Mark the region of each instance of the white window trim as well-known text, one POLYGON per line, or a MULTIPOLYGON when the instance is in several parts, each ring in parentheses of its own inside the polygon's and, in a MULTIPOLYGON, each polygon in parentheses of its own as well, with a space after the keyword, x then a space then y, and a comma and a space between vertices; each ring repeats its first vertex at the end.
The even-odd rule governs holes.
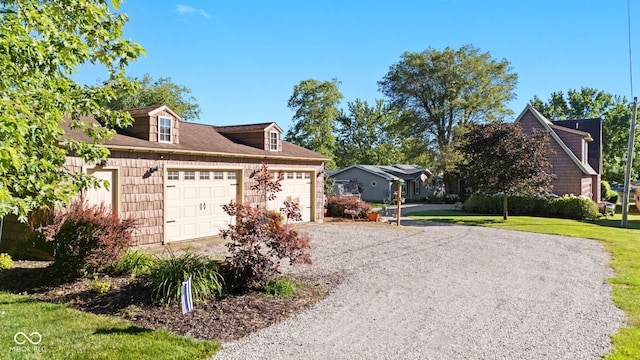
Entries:
POLYGON ((163 143, 172 143, 173 141, 173 119, 169 117, 167 117, 159 116, 157 125, 158 127, 158 142, 163 143), (161 140, 161 121, 163 120, 168 120, 169 122, 169 140, 161 140))
POLYGON ((270 131, 269 134, 269 150, 272 151, 278 151, 279 149, 279 135, 278 131, 270 131), (275 148, 274 150, 272 139, 272 135, 275 134, 276 134, 275 143, 275 148))

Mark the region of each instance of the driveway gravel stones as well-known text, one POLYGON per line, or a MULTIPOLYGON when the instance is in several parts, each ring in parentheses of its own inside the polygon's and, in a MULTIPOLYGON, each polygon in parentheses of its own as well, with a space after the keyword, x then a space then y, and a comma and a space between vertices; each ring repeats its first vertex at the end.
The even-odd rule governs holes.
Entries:
POLYGON ((347 278, 324 299, 306 311, 239 341, 224 344, 216 359, 597 359, 610 351, 610 337, 623 324, 624 314, 612 304, 607 279, 613 274, 608 265, 609 256, 598 241, 486 228, 413 222, 417 226, 400 227, 360 223, 309 225, 303 227, 312 237, 313 266, 296 268, 295 272, 342 273, 347 278))

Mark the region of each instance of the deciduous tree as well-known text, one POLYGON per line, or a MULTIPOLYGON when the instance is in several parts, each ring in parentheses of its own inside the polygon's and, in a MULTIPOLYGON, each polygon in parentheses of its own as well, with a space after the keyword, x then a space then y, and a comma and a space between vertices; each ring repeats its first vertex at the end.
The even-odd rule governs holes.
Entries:
POLYGON ((191 89, 174 83, 171 78, 167 77, 154 80, 149 74, 145 74, 142 79, 137 79, 133 78, 129 80, 139 83, 139 88, 133 93, 124 92, 116 94, 115 98, 108 101, 105 105, 114 110, 120 110, 157 105, 167 105, 185 120, 192 120, 199 119, 200 113, 200 108, 195 97, 191 96, 191 89))
MULTIPOLYGON (((549 120, 581 119, 598 118, 603 119, 603 150, 603 179, 616 183, 623 183, 626 163, 631 112, 626 98, 609 94, 601 90, 583 87, 579 90, 571 89, 565 94, 561 91, 552 93, 548 101, 544 102, 536 96, 529 102, 549 120)), ((632 175, 635 180, 640 172, 640 133, 637 133, 636 138, 634 161, 632 175)))
POLYGON ((464 166, 460 166, 464 184, 470 191, 489 195, 503 193, 503 219, 508 220, 508 211, 507 196, 511 194, 543 194, 549 192, 552 178, 548 159, 550 152, 548 136, 542 132, 536 132, 526 136, 518 125, 507 123, 483 124, 469 124, 465 142, 458 147, 462 155, 464 166))
POLYGON ((107 156, 109 151, 97 145, 113 134, 112 127, 129 125, 131 119, 128 114, 101 107, 100 103, 110 100, 118 93, 131 90, 132 86, 125 76, 125 67, 141 53, 142 49, 138 44, 121 39, 123 26, 127 20, 127 15, 111 11, 111 7, 119 8, 120 0, 88 0, 66 1, 42 0, 6 0, 0 2, 0 64, 2 71, 0 82, 0 194, 0 217, 10 213, 17 214, 22 221, 31 210, 69 202, 79 189, 94 181, 86 175, 68 172, 64 167, 66 155, 69 151, 90 163, 107 156), (109 75, 108 80, 101 86, 81 86, 72 79, 79 65, 88 63, 104 66, 109 75), (67 122, 70 127, 82 129, 93 140, 89 143, 67 139, 61 143, 64 134, 62 122, 67 122), (88 125, 80 121, 82 115, 89 115, 99 120, 101 125, 88 125))
MULTIPOLYGON (((286 139, 295 144, 320 153, 329 157, 333 158, 336 139, 333 133, 333 123, 340 114, 338 106, 343 96, 338 89, 340 82, 336 79, 329 81, 319 81, 312 78, 301 82, 294 87, 294 92, 288 102, 288 107, 294 111, 293 125, 287 133, 286 139)), ((327 164, 328 168, 334 167, 336 163, 332 161, 327 164)))
POLYGON ((396 121, 399 115, 398 111, 384 104, 383 100, 377 100, 373 106, 357 98, 354 102, 348 102, 348 114, 342 114, 336 121, 337 142, 335 152, 337 167, 344 167, 356 164, 388 165, 406 162, 402 147, 402 139, 394 132, 390 128, 396 121))
MULTIPOLYGON (((510 63, 506 60, 499 61, 492 58, 489 53, 481 53, 479 49, 466 44, 456 51, 448 47, 443 51, 428 49, 420 53, 405 52, 398 63, 391 66, 388 72, 378 84, 381 92, 388 97, 392 104, 404 110, 406 115, 399 126, 405 138, 416 138, 417 153, 426 153, 433 149, 440 155, 445 155, 452 143, 456 126, 472 123, 495 122, 512 113, 506 106, 507 102, 515 97, 514 91, 517 81, 517 75, 511 72, 510 63)), ((442 156, 438 165, 447 175, 450 165, 442 156)))

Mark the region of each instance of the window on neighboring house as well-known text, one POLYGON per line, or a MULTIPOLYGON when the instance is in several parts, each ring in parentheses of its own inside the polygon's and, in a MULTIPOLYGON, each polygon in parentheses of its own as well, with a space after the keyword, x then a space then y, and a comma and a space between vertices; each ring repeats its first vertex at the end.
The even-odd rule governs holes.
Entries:
POLYGON ((584 164, 587 164, 588 162, 588 145, 587 141, 583 140, 582 143, 582 159, 581 159, 584 164))
POLYGON ((278 151, 278 132, 274 131, 271 131, 269 135, 269 141, 270 147, 269 147, 271 151, 278 151))
POLYGON ((420 181, 416 180, 415 182, 414 180, 414 193, 417 194, 415 195, 420 194, 420 181))
POLYGON ((172 118, 160 117, 158 119, 158 142, 172 143, 172 118))

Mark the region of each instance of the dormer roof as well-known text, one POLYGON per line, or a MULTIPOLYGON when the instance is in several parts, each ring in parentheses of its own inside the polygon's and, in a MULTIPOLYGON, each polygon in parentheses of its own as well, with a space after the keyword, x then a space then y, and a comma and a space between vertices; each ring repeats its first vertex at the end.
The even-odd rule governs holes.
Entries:
POLYGON ((268 123, 249 124, 243 125, 221 126, 215 126, 217 131, 222 134, 232 134, 254 132, 262 132, 268 130, 276 130, 281 133, 284 131, 274 122, 270 122, 268 123))
POLYGON ((130 114, 133 118, 147 116, 154 116, 164 111, 168 112, 175 118, 182 121, 182 118, 170 108, 166 105, 153 105, 155 106, 150 106, 138 108, 123 110, 130 114))

